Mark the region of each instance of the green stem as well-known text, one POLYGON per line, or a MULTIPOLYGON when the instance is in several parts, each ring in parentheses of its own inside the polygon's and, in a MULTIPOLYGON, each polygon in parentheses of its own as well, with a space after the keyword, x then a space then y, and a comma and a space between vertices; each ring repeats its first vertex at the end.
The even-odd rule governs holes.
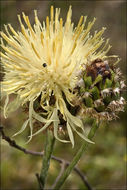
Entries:
MULTIPOLYGON (((86 149, 89 144, 89 143, 85 141, 77 153, 74 157, 72 161, 68 167, 64 172, 62 176, 61 176, 59 180, 56 184, 54 188, 54 190, 59 190, 64 183, 67 178, 73 169, 80 159, 82 155, 86 149)), ((96 131, 99 126, 96 122, 97 121, 94 121, 90 131, 88 135, 88 138, 91 139, 94 137, 96 131)))
POLYGON ((52 131, 48 130, 47 129, 47 134, 45 146, 43 159, 42 162, 42 168, 40 174, 40 178, 39 178, 41 185, 40 190, 43 190, 44 188, 47 176, 50 163, 50 160, 53 149, 54 144, 55 140, 54 135, 53 137, 52 131))

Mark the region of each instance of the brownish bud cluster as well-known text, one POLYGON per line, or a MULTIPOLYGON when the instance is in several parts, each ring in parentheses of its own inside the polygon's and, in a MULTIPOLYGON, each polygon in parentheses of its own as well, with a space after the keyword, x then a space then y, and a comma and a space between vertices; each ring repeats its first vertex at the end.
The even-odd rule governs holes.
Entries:
POLYGON ((87 75, 87 76, 91 76, 92 77, 92 81, 94 81, 99 74, 102 75, 103 79, 103 80, 107 78, 109 78, 110 80, 111 76, 110 68, 108 62, 109 61, 102 61, 104 60, 97 58, 99 59, 96 59, 93 61, 92 62, 89 67, 89 64, 86 69, 87 75))

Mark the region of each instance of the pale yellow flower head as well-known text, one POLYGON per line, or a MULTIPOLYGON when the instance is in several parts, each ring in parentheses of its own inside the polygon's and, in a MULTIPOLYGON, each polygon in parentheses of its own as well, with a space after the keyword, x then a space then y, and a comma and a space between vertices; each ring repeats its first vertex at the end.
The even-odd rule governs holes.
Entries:
POLYGON ((104 40, 101 36, 106 28, 102 28, 99 32, 96 31, 93 36, 89 33, 96 19, 94 18, 92 22, 86 22, 87 17, 81 16, 77 26, 75 27, 71 20, 72 12, 71 5, 68 12, 66 20, 64 25, 62 18, 59 18, 60 14, 60 9, 56 8, 55 11, 52 5, 51 7, 50 18, 46 16, 46 22, 40 22, 37 16, 37 11, 35 11, 35 23, 33 27, 31 25, 28 17, 23 12, 22 16, 25 22, 23 26, 22 19, 18 14, 19 23, 20 21, 21 31, 16 32, 10 24, 5 25, 6 32, 1 32, 1 42, 3 50, 1 53, 1 61, 4 67, 5 76, 2 85, 2 91, 7 97, 5 102, 4 111, 5 118, 9 112, 29 102, 29 115, 28 120, 26 120, 18 134, 24 130, 29 123, 30 129, 30 140, 35 135, 43 131, 51 125, 53 126, 54 136, 59 140, 63 142, 70 142, 58 137, 58 133, 60 126, 60 113, 61 115, 66 124, 66 129, 72 145, 74 144, 73 130, 82 138, 90 142, 90 140, 85 137, 85 130, 82 121, 82 119, 72 114, 68 108, 67 105, 75 106, 76 94, 74 90, 78 81, 78 75, 88 62, 88 60, 93 60, 99 57, 102 59, 106 57, 106 54, 110 48, 108 44, 108 39, 104 44, 104 40), (42 127, 37 132, 33 133, 33 128, 35 119, 36 120, 42 123, 42 127), (9 104, 9 95, 16 93, 17 97, 14 102, 9 104), (36 101, 39 101, 39 105, 42 109, 39 113, 34 110, 36 101), (3 39, 8 43, 5 46, 3 39), (52 99, 55 102, 51 103, 52 99))

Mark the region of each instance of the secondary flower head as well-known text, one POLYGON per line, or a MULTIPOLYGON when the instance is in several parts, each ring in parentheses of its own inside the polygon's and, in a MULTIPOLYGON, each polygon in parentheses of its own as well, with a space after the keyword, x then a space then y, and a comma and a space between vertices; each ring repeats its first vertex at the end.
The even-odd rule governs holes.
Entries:
POLYGON ((11 110, 12 111, 20 106, 28 105, 29 112, 29 116, 18 133, 22 132, 27 126, 29 123, 30 129, 30 139, 37 134, 52 126, 54 132, 54 136, 59 140, 63 142, 68 142, 67 140, 61 139, 58 134, 61 129, 67 131, 72 145, 74 145, 73 131, 75 131, 79 136, 88 141, 92 142, 85 137, 84 127, 82 122, 82 118, 76 116, 77 112, 76 110, 79 94, 76 89, 79 82, 79 77, 82 72, 84 72, 87 67, 89 60, 94 60, 98 58, 103 59, 107 59, 106 55, 110 48, 107 39, 106 43, 102 37, 105 28, 102 28, 99 32, 95 31, 94 36, 89 33, 96 19, 94 17, 93 21, 86 24, 86 16, 81 16, 77 26, 75 28, 73 23, 71 22, 72 10, 70 6, 65 23, 64 25, 62 18, 59 18, 60 13, 60 9, 56 8, 54 14, 54 8, 51 6, 50 18, 46 16, 46 22, 41 23, 37 16, 37 11, 35 11, 35 23, 33 27, 31 25, 28 17, 23 13, 22 15, 25 22, 25 26, 19 14, 18 17, 21 27, 21 31, 16 32, 10 24, 5 25, 6 34, 1 31, 1 42, 4 52, 1 52, 2 62, 5 74, 2 84, 2 90, 5 95, 6 93, 6 99, 4 109, 5 118, 11 110), (33 127, 36 120, 42 124, 40 129, 33 134, 33 127), (9 104, 9 95, 16 94, 17 98, 9 104), (5 46, 3 39, 8 43, 5 46))

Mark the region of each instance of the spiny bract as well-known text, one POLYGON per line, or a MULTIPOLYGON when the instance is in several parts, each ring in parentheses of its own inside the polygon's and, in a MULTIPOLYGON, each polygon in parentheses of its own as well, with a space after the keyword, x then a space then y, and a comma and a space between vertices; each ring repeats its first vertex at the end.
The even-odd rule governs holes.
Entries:
POLYGON ((86 67, 88 63, 88 60, 94 60, 98 58, 103 59, 107 57, 106 55, 110 48, 108 44, 108 39, 105 43, 104 38, 101 37, 105 29, 104 27, 99 32, 95 31, 94 35, 90 35, 90 31, 96 19, 94 18, 92 22, 88 22, 87 26, 85 26, 87 17, 81 16, 77 26, 75 28, 73 23, 71 22, 72 10, 70 6, 65 23, 64 25, 61 17, 59 20, 60 9, 56 8, 54 13, 54 9, 52 5, 50 17, 46 16, 46 22, 41 23, 37 16, 37 11, 35 11, 35 23, 33 27, 31 25, 28 16, 22 13, 26 25, 25 27, 19 14, 18 17, 21 27, 21 31, 16 32, 10 24, 5 25, 6 34, 1 31, 1 45, 3 49, 1 53, 1 59, 4 69, 4 79, 2 83, 2 91, 6 98, 4 108, 4 114, 6 118, 10 111, 16 110, 20 106, 28 106, 28 110, 29 114, 28 118, 23 125, 21 129, 16 135, 22 132, 27 127, 28 123, 30 127, 30 132, 29 141, 35 135, 43 131, 49 127, 54 131, 54 136, 59 140, 63 142, 71 142, 74 147, 74 143, 73 130, 81 137, 87 141, 91 142, 85 135, 85 131, 81 117, 76 116, 76 111, 73 114, 71 110, 76 110, 78 96, 79 96, 78 92, 76 89, 79 82, 79 75, 86 67), (67 131, 70 141, 59 138, 58 134, 61 129, 61 127, 67 131), (33 128, 35 121, 41 123, 41 128, 34 133, 33 128), (13 102, 9 102, 9 95, 15 94, 17 98, 13 102), (7 42, 5 46, 3 39, 7 42))
POLYGON ((82 115, 87 115, 97 119, 98 120, 105 120, 109 121, 118 117, 118 112, 123 111, 124 111, 125 100, 124 99, 121 95, 124 90, 126 86, 125 86, 123 78, 119 68, 116 67, 116 63, 119 61, 119 58, 117 62, 111 62, 115 60, 108 59, 110 60, 103 60, 98 58, 87 64, 86 68, 82 73, 80 77, 79 84, 77 85, 77 89, 79 93, 79 97, 80 103, 82 106, 82 115))

